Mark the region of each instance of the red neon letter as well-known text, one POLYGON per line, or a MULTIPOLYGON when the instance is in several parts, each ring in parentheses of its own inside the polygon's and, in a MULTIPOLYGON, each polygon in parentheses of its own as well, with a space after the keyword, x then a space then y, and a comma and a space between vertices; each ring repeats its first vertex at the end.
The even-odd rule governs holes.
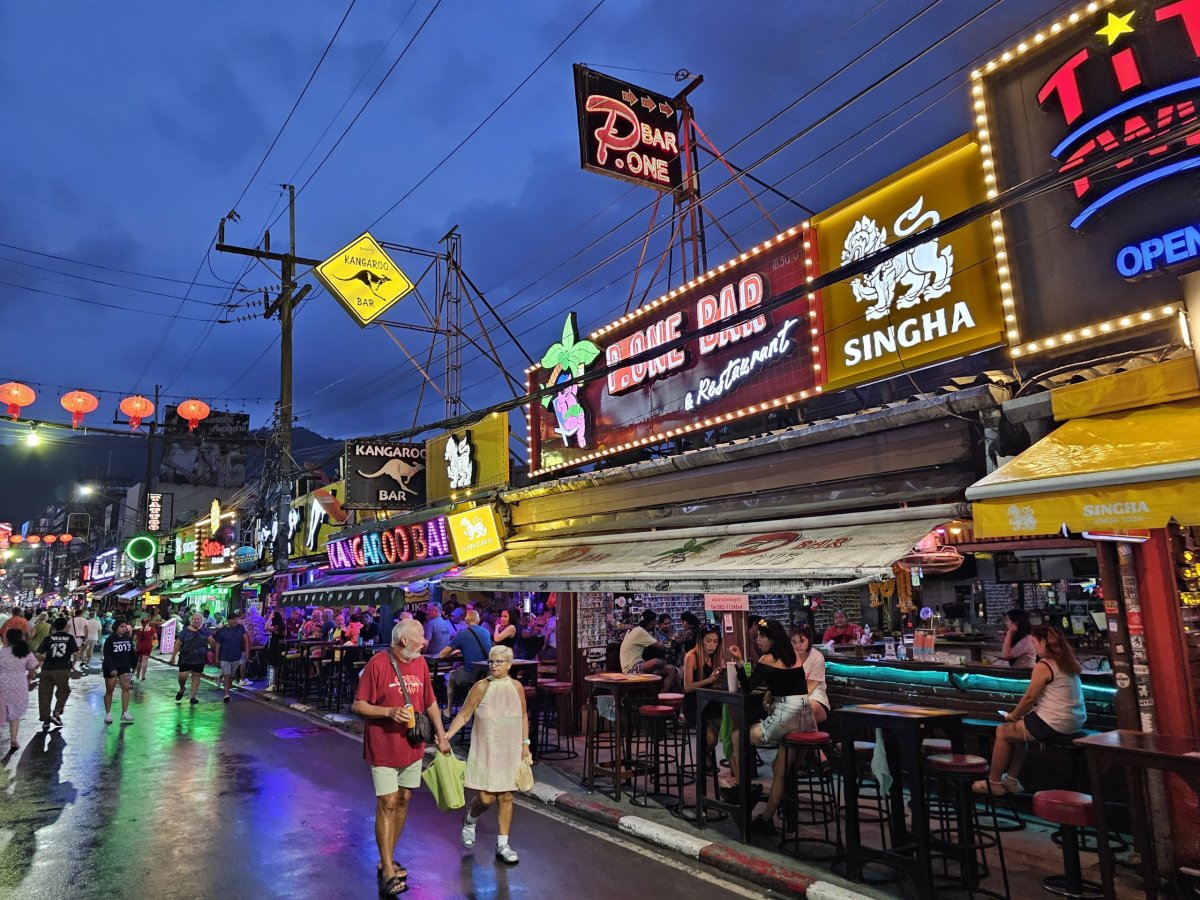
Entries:
POLYGON ((639 121, 630 109, 618 100, 598 95, 588 96, 584 109, 590 112, 606 112, 607 116, 604 125, 594 131, 594 135, 598 142, 596 154, 597 162, 602 165, 606 163, 609 150, 624 151, 631 150, 638 144, 640 134, 639 121), (616 122, 618 118, 630 126, 631 130, 627 135, 621 136, 616 133, 616 122))
POLYGON ((1169 18, 1179 17, 1186 31, 1195 54, 1200 57, 1200 0, 1177 0, 1179 1, 1160 8, 1155 13, 1157 21, 1164 21, 1169 18))
POLYGON ((1078 79, 1076 71, 1089 57, 1089 50, 1084 48, 1060 67, 1043 85, 1037 95, 1039 103, 1044 107, 1049 99, 1057 93, 1062 112, 1068 126, 1082 115, 1083 108, 1078 79))

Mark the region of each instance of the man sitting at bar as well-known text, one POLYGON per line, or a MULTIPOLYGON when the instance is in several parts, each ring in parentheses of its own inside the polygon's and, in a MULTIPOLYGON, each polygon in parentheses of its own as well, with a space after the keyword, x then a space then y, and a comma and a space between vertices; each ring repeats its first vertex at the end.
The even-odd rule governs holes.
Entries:
POLYGON ((826 629, 823 636, 823 643, 832 643, 836 645, 855 644, 862 635, 862 628, 856 624, 849 622, 847 615, 843 610, 839 609, 834 612, 834 625, 826 629))
POLYGON ((638 625, 633 627, 625 636, 620 646, 620 660, 622 671, 627 674, 653 674, 662 675, 661 692, 671 692, 676 682, 677 668, 656 655, 649 659, 645 658, 648 648, 655 654, 665 654, 669 649, 649 632, 655 624, 658 615, 652 610, 645 610, 642 614, 638 625))
POLYGON ((473 609, 466 612, 466 626, 451 638, 449 644, 439 653, 439 657, 461 656, 463 664, 451 672, 449 677, 450 691, 450 699, 452 706, 457 695, 465 695, 476 682, 486 674, 485 670, 472 664, 486 661, 493 645, 491 633, 481 626, 479 613, 473 609))

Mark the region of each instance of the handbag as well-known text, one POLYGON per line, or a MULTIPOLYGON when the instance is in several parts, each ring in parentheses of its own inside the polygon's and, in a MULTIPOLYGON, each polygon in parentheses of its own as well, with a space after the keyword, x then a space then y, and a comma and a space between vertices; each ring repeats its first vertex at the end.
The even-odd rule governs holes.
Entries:
POLYGON ((532 771, 532 765, 529 759, 523 757, 518 765, 516 776, 516 787, 519 792, 526 793, 532 790, 535 783, 532 771))
POLYGON ((427 713, 423 711, 417 711, 409 696, 404 679, 400 672, 393 653, 389 648, 387 654, 402 691, 406 705, 411 706, 415 712, 414 721, 407 733, 407 739, 412 746, 419 746, 431 741, 433 736, 432 723, 427 713))
POLYGON ((461 808, 465 805, 464 784, 466 763, 452 754, 437 753, 431 765, 422 772, 422 779, 432 794, 439 810, 444 812, 461 808))

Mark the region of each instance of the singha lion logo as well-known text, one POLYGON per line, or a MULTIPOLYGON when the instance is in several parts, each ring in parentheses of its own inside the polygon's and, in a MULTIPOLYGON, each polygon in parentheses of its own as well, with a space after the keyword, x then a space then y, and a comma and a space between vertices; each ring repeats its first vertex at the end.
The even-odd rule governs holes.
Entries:
POLYGON ((462 526, 463 531, 468 538, 472 540, 480 540, 487 537, 487 528, 481 517, 465 519, 462 526))
MULTIPOLYGON (((886 318, 893 304, 898 309, 906 309, 943 296, 951 290, 950 280, 954 272, 954 257, 952 247, 939 248, 936 238, 882 262, 867 274, 858 276, 851 281, 850 286, 858 302, 869 304, 864 315, 868 321, 886 318), (897 287, 904 290, 897 296, 897 287)), ((865 215, 853 226, 846 238, 841 255, 841 265, 847 265, 884 249, 888 243, 887 229, 879 227, 874 220, 865 215)), ((915 204, 897 218, 893 225, 895 236, 901 238, 940 223, 940 214, 933 209, 922 214, 924 199, 921 195, 915 204)))
POLYGON ((470 488, 474 480, 474 466, 472 458, 473 446, 471 442, 469 433, 463 435, 462 440, 456 440, 452 435, 448 438, 445 449, 445 458, 450 489, 454 490, 470 488))
POLYGON ((1010 525, 1014 530, 1023 531, 1033 531, 1037 529, 1037 519, 1032 507, 1027 505, 1021 506, 1014 504, 1008 507, 1006 512, 1010 525))
POLYGON ((409 487, 409 480, 424 469, 424 465, 408 463, 401 459, 394 458, 389 460, 375 472, 367 473, 359 470, 359 475, 364 478, 372 479, 384 475, 388 476, 398 484, 400 492, 417 496, 417 491, 409 487))

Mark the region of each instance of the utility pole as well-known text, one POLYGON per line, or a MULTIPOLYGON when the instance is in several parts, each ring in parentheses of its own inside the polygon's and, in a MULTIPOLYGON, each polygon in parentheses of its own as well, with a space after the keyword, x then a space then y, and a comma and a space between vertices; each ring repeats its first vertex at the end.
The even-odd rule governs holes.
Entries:
POLYGON ((222 219, 218 231, 217 250, 281 263, 281 288, 278 297, 265 308, 264 317, 269 318, 277 314, 280 322, 280 390, 278 432, 278 464, 275 502, 276 540, 273 556, 276 571, 286 569, 289 551, 287 522, 291 499, 288 474, 291 466, 291 441, 293 414, 292 384, 293 366, 292 339, 294 310, 312 288, 307 284, 297 292, 295 280, 296 263, 313 266, 323 261, 296 256, 295 213, 295 189, 293 185, 281 185, 289 194, 289 253, 275 253, 270 250, 270 232, 265 233, 263 248, 250 248, 225 244, 224 230, 227 217, 222 219))

